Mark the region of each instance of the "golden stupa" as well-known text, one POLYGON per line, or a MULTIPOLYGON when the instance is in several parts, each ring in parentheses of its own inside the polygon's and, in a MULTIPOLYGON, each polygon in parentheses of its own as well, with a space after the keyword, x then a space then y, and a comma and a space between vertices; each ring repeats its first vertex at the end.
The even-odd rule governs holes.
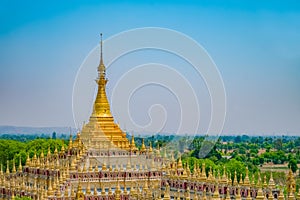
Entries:
POLYGON ((236 172, 233 180, 227 175, 225 168, 223 174, 219 171, 210 170, 207 177, 205 162, 202 163, 202 170, 196 162, 192 171, 187 163, 183 164, 180 155, 177 162, 172 154, 170 159, 166 154, 162 155, 159 146, 154 150, 150 144, 147 148, 143 139, 140 149, 136 147, 133 135, 130 144, 125 134, 114 121, 111 112, 105 89, 107 81, 105 77, 105 67, 102 56, 102 37, 101 44, 100 63, 98 67, 98 92, 89 121, 77 135, 74 141, 72 135, 66 149, 64 145, 59 151, 56 147, 52 153, 49 146, 46 156, 43 149, 39 155, 35 153, 31 158, 28 152, 25 166, 19 165, 17 171, 14 159, 12 170, 9 169, 9 161, 7 161, 6 173, 2 169, 2 163, 0 167, 0 200, 9 199, 14 200, 18 197, 28 197, 33 200, 136 200, 140 199, 151 200, 169 200, 173 199, 190 200, 206 199, 211 200, 278 200, 299 200, 300 194, 295 198, 295 180, 291 170, 287 180, 288 192, 287 198, 284 197, 283 191, 276 189, 272 174, 268 185, 265 181, 254 184, 253 178, 250 182, 247 168, 244 179, 237 180, 236 172))
POLYGON ((119 148, 127 150, 131 149, 130 148, 130 144, 127 138, 125 133, 120 129, 119 125, 114 122, 114 119, 110 111, 110 106, 107 98, 106 91, 106 85, 108 81, 106 78, 106 68, 103 61, 102 44, 102 36, 101 34, 100 51, 100 62, 98 68, 98 77, 96 81, 98 85, 98 90, 96 98, 94 103, 93 110, 88 123, 83 126, 81 133, 82 140, 87 147, 91 149, 104 149, 109 147, 112 148, 119 148))

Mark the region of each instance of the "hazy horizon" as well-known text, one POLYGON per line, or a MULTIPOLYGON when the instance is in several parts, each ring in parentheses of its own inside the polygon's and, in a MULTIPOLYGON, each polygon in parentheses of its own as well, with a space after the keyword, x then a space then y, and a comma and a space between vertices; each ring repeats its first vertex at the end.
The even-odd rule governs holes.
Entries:
MULTIPOLYGON (((44 132, 40 132, 46 129, 47 131, 46 135, 47 134, 52 134, 52 132, 62 133, 65 134, 69 134, 70 132, 70 128, 72 129, 72 135, 76 134, 77 130, 79 130, 74 127, 69 127, 64 126, 54 127, 49 126, 47 127, 40 126, 40 127, 23 126, 1 125, 0 126, 0 134, 26 134, 30 135, 35 133, 26 131, 31 129, 40 131, 37 134, 41 134, 44 132), (7 132, 3 131, 3 129, 9 131, 7 132), (21 130, 21 132, 17 132, 21 130)), ((300 133, 289 133, 291 132, 283 133, 278 132, 268 133, 235 133, 224 132, 218 136, 252 136, 257 137, 255 136, 270 137, 276 137, 287 136, 291 137, 295 136, 300 137, 300 133)), ((122 130, 124 131, 128 134, 130 135, 134 135, 140 137, 147 136, 160 135, 164 135, 166 136, 170 135, 174 136, 173 132, 162 132, 158 133, 142 132, 143 133, 136 132, 129 130, 122 130)), ((207 134, 205 133, 196 133, 195 136, 204 136, 207 134)), ((190 135, 186 133, 186 134, 182 133, 184 134, 179 134, 175 135, 175 136, 186 136, 184 135, 190 136, 190 135)))

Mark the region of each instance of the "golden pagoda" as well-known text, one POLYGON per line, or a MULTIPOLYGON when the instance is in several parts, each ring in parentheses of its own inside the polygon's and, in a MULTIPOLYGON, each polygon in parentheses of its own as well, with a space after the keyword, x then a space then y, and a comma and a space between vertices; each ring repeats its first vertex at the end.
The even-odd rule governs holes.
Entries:
MULTIPOLYGON (((47 156, 41 151, 40 155, 35 152, 31 159, 27 152, 26 164, 22 168, 21 161, 17 171, 13 160, 13 168, 9 171, 9 160, 5 174, 0 167, 0 200, 9 199, 15 199, 15 197, 28 197, 34 200, 81 200, 85 199, 102 200, 133 200, 142 199, 149 200, 153 199, 164 200, 174 199, 197 200, 199 195, 204 200, 218 200, 225 199, 248 200, 265 199, 266 184, 260 184, 260 177, 258 184, 251 186, 251 194, 247 168, 243 185, 241 178, 238 184, 236 171, 234 177, 234 181, 230 182, 226 176, 226 169, 221 180, 211 167, 208 177, 206 173, 205 161, 202 165, 202 171, 196 163, 191 173, 189 163, 183 164, 180 153, 176 162, 173 156, 169 160, 166 155, 162 156, 158 146, 156 150, 152 149, 152 145, 147 148, 143 139, 140 150, 136 147, 134 135, 129 143, 126 135, 114 121, 106 94, 106 88, 107 80, 105 76, 106 70, 103 60, 102 49, 102 36, 101 34, 100 53, 100 63, 98 67, 98 77, 96 81, 98 85, 97 96, 93 106, 93 110, 88 123, 84 125, 81 131, 77 133, 75 141, 70 135, 69 145, 58 150, 57 147, 52 153, 49 145, 47 156)), ((295 180, 291 171, 288 177, 289 194, 288 199, 295 199, 295 180)), ((279 195, 279 200, 284 200, 283 192, 274 188, 268 192, 279 195)), ((268 186, 274 187, 272 178, 268 186)), ((274 195, 270 193, 269 200, 271 200, 274 195)))
POLYGON ((89 119, 89 122, 83 126, 81 133, 82 140, 86 146, 91 149, 97 149, 118 148, 128 150, 130 149, 130 145, 125 133, 120 129, 119 125, 114 122, 114 119, 110 111, 110 107, 106 93, 106 85, 108 81, 106 78, 106 68, 103 61, 103 53, 102 48, 103 44, 102 39, 102 35, 101 33, 100 52, 100 62, 98 68, 98 77, 96 80, 98 87, 97 95, 93 107, 93 111, 89 119))

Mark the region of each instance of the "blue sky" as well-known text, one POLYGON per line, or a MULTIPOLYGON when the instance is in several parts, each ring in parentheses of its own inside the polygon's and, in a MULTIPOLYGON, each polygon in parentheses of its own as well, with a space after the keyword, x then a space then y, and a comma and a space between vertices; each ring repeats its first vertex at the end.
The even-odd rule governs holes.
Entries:
MULTIPOLYGON (((149 26, 169 28, 183 33, 193 38, 205 48, 218 66, 226 88, 228 104, 226 121, 223 132, 252 134, 263 133, 276 133, 283 134, 300 132, 300 98, 299 94, 300 82, 300 3, 296 1, 274 1, 269 0, 259 1, 209 1, 65 1, 1 1, 0 10, 0 125, 37 126, 74 126, 72 114, 72 89, 77 70, 86 56, 99 43, 99 33, 104 32, 104 39, 125 30, 149 26)), ((178 123, 171 120, 165 131, 173 131, 171 127, 178 123)), ((108 72, 108 76, 112 76, 116 69, 108 72)), ((130 60, 124 58, 124 66, 130 60)), ((138 117, 141 113, 133 111, 138 117)), ((140 108, 144 104, 140 101, 140 108)), ((202 106, 206 107, 205 101, 202 106)))

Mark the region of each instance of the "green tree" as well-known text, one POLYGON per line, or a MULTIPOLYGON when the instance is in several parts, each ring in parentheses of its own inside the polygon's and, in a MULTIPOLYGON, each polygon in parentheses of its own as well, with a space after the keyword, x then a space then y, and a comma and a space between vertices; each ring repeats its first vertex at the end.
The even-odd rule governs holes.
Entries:
POLYGON ((274 143, 274 148, 278 150, 282 150, 283 144, 283 142, 281 138, 279 138, 275 140, 274 143))
POLYGON ((246 168, 243 162, 238 161, 234 159, 231 159, 230 161, 225 164, 227 172, 229 172, 231 176, 232 181, 234 178, 235 171, 237 174, 237 180, 240 181, 240 176, 242 173, 242 177, 245 177, 245 174, 246 168))
POLYGON ((264 164, 264 157, 260 156, 259 158, 259 162, 260 164, 264 164))
POLYGON ((289 161, 288 166, 292 171, 294 173, 296 173, 297 169, 298 169, 297 162, 295 158, 291 158, 289 161))
POLYGON ((217 153, 216 147, 214 143, 215 142, 209 141, 203 141, 201 146, 200 147, 195 149, 193 152, 191 156, 198 158, 208 158, 214 156, 216 156, 219 160, 222 157, 220 153, 218 151, 217 153))
MULTIPOLYGON (((48 150, 48 147, 50 147, 50 151, 53 153, 55 148, 59 149, 60 151, 62 144, 63 146, 63 142, 62 140, 42 139, 34 139, 30 141, 26 142, 21 142, 13 140, 10 140, 0 139, 0 161, 3 166, 3 170, 5 171, 6 169, 6 165, 8 159, 9 161, 9 169, 12 170, 13 164, 13 160, 15 160, 15 163, 18 167, 19 163, 19 159, 21 156, 21 161, 23 166, 24 165, 26 161, 27 153, 32 158, 35 153, 40 156, 41 151, 44 151, 44 154, 46 154, 48 150)), ((66 143, 65 145, 64 143, 65 147, 66 149, 66 143)))
POLYGON ((245 146, 241 145, 240 145, 239 149, 239 153, 242 154, 246 154, 246 150, 245 146))
POLYGON ((56 139, 57 135, 56 132, 53 132, 52 135, 52 139, 56 139))
POLYGON ((242 140, 241 136, 237 136, 234 140, 235 143, 240 143, 242 140))

